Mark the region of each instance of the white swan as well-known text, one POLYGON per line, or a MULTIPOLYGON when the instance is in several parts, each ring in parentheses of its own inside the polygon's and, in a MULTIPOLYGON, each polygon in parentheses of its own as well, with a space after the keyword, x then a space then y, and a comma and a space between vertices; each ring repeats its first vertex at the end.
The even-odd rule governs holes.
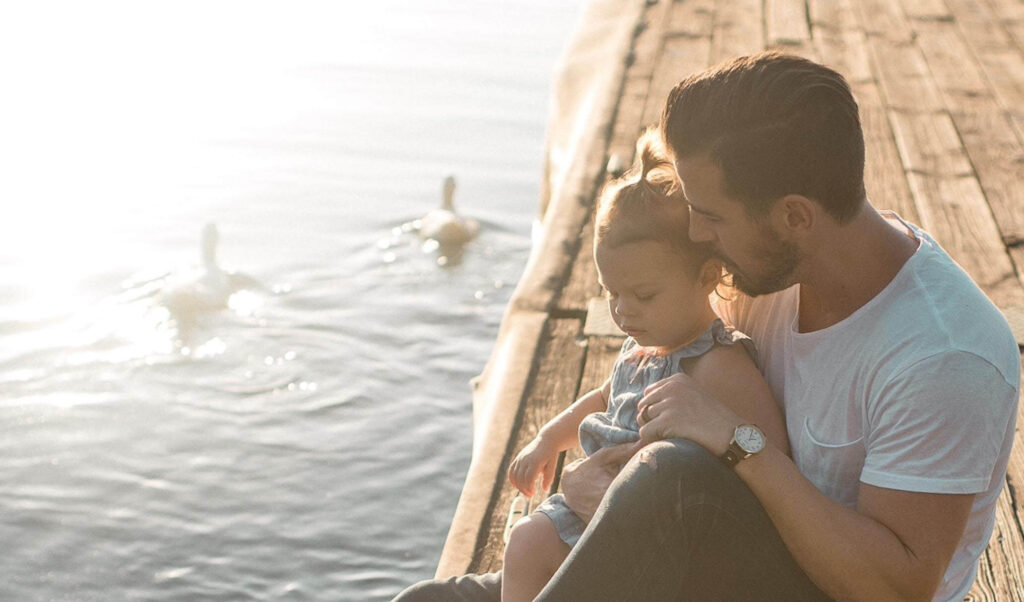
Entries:
POLYGON ((200 314, 225 308, 232 294, 244 288, 261 288, 258 282, 251 277, 242 273, 223 270, 217 263, 216 255, 219 233, 215 224, 207 223, 202 230, 200 250, 202 263, 199 269, 175 279, 174 284, 160 294, 160 301, 180 323, 192 323, 200 314))
POLYGON ((456 185, 454 177, 450 175, 443 182, 441 207, 430 212, 420 219, 419 230, 420 237, 437 241, 442 249, 447 248, 457 248, 472 239, 479 230, 479 224, 475 219, 461 217, 456 214, 453 204, 453 196, 456 185))

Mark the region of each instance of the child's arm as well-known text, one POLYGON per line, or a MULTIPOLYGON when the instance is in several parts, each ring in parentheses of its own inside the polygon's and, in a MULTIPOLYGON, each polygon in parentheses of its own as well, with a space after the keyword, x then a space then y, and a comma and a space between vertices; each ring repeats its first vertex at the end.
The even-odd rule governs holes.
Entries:
POLYGON ((750 357, 740 344, 728 346, 716 346, 709 352, 695 359, 694 363, 687 366, 687 373, 704 389, 740 417, 758 426, 765 434, 768 442, 789 456, 790 450, 785 422, 781 411, 767 383, 750 357))
POLYGON ((600 387, 585 394, 542 427, 536 438, 520 451, 509 467, 508 474, 509 481, 524 494, 530 496, 534 494, 536 482, 538 475, 543 476, 542 486, 545 490, 550 487, 554 477, 558 454, 563 451, 572 448, 578 440, 578 431, 580 424, 588 414, 605 410, 610 396, 610 378, 600 387))

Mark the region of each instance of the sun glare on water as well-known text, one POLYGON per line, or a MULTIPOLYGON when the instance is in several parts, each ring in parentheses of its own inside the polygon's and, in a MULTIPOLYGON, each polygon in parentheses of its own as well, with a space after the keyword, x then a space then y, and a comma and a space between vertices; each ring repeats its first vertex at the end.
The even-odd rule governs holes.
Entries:
MULTIPOLYGON (((244 141, 289 124, 299 113, 328 102, 296 70, 296 65, 337 62, 366 51, 373 31, 363 2, 339 2, 44 2, 4 3, 0 8, 0 75, 6 84, 0 111, 0 195, 3 211, 0 223, 0 274, 27 311, 42 314, 82 304, 80 282, 115 266, 137 265, 139 271, 167 261, 166 241, 150 241, 155 223, 172 228, 205 212, 206 207, 229 201, 230 183, 259 168, 253 156, 244 154, 244 141)), ((246 312, 252 300, 239 299, 240 311, 246 312)), ((201 222, 188 229, 189 241, 201 222)))

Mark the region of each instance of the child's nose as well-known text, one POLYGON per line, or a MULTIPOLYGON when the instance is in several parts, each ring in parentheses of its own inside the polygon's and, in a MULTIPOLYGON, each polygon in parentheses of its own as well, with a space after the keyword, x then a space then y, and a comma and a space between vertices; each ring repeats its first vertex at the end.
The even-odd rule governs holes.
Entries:
POLYGON ((633 315, 634 311, 631 305, 627 304, 620 296, 620 299, 616 302, 615 307, 615 314, 622 316, 626 316, 633 315))

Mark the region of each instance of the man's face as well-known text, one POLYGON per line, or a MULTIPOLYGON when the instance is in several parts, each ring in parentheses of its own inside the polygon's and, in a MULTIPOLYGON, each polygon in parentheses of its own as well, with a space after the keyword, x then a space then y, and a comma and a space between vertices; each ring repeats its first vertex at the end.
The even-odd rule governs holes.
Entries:
POLYGON ((794 283, 793 275, 801 259, 801 253, 793 242, 785 239, 771 224, 769 218, 757 219, 751 217, 741 203, 726 194, 722 170, 704 155, 677 159, 675 165, 683 186, 685 196, 690 208, 689 236, 694 242, 712 242, 715 254, 733 276, 733 285, 747 295, 755 296, 785 289, 794 283))

